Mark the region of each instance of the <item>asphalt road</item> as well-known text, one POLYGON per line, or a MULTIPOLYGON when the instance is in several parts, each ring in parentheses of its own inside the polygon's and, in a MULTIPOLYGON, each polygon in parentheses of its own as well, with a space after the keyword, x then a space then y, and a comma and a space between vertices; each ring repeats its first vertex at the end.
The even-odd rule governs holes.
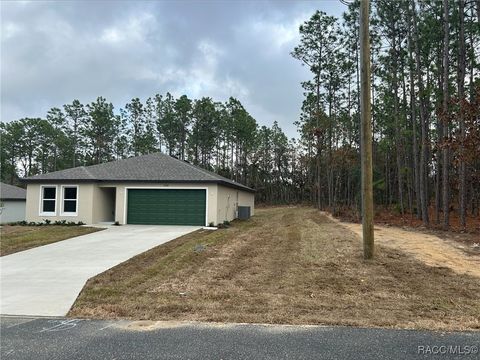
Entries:
POLYGON ((480 332, 448 333, 403 330, 363 329, 346 327, 296 326, 267 326, 259 325, 163 323, 120 321, 83 320, 59 318, 37 318, 1 317, 0 322, 1 351, 0 356, 1 360, 18 359, 52 360, 61 359, 117 359, 262 359, 350 359, 354 360, 369 359, 479 359, 478 348, 480 344, 480 332))

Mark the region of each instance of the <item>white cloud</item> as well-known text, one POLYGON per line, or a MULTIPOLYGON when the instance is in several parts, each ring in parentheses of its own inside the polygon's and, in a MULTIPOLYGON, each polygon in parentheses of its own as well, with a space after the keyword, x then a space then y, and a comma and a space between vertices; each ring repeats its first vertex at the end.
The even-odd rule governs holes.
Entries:
POLYGON ((7 40, 14 37, 18 34, 24 29, 21 28, 23 27, 18 24, 11 22, 7 22, 3 24, 3 28, 1 33, 2 35, 2 40, 7 40))
POLYGON ((120 31, 118 29, 114 28, 109 28, 104 30, 100 38, 101 41, 109 43, 117 43, 121 41, 122 41, 122 35, 120 31))
POLYGON ((222 50, 210 40, 203 39, 198 42, 197 50, 193 55, 194 57, 190 68, 183 74, 184 76, 181 81, 184 85, 179 88, 183 88, 183 91, 189 94, 193 97, 210 96, 214 96, 219 90, 218 86, 220 80, 218 76, 218 66, 220 58, 223 54, 222 50))
POLYGON ((297 27, 286 24, 272 22, 258 21, 251 26, 252 31, 255 35, 259 37, 261 36, 266 38, 265 42, 271 44, 276 50, 280 50, 284 46, 290 43, 298 37, 297 27))
POLYGON ((118 108, 134 97, 142 98, 169 91, 176 97, 185 94, 192 98, 210 96, 216 101, 225 101, 231 96, 237 97, 260 124, 270 125, 275 119, 287 130, 298 115, 302 97, 300 83, 308 74, 289 54, 297 41, 299 24, 310 16, 317 7, 327 7, 338 2, 284 1, 223 1, 207 2, 167 1, 38 1, 28 2, 2 2, 1 36, 2 40, 1 66, 1 121, 8 121, 23 117, 43 117, 51 106, 59 106, 77 99, 87 104, 98 96, 104 96, 118 108))
POLYGON ((287 52, 287 54, 297 42, 299 38, 299 26, 312 15, 307 12, 303 12, 286 18, 255 17, 247 19, 236 29, 238 36, 247 36, 253 41, 261 44, 261 50, 266 53, 272 55, 276 55, 287 52))
POLYGON ((142 12, 131 15, 126 21, 123 19, 116 24, 107 27, 101 32, 100 39, 103 43, 128 45, 124 43, 131 43, 138 42, 145 43, 147 35, 155 28, 156 20, 152 14, 142 12))

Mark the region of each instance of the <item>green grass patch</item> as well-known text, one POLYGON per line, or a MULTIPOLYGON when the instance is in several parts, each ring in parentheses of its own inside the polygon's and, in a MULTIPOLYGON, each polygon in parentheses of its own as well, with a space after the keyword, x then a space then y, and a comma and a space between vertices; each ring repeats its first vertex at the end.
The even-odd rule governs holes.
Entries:
POLYGON ((43 226, 31 226, 5 225, 1 227, 0 234, 0 252, 1 256, 8 255, 17 252, 52 243, 78 236, 83 235, 102 230, 101 228, 86 227, 80 226, 59 226, 55 225, 43 226))

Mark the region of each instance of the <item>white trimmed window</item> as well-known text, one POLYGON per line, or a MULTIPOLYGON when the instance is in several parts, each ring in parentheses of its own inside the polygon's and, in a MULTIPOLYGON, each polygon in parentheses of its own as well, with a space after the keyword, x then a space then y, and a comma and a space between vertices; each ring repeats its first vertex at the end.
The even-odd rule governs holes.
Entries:
POLYGON ((57 186, 42 186, 41 189, 40 215, 49 216, 55 216, 56 214, 57 186))
POLYGON ((70 186, 62 186, 62 209, 61 214, 67 216, 76 216, 78 212, 78 186, 74 185, 70 186))

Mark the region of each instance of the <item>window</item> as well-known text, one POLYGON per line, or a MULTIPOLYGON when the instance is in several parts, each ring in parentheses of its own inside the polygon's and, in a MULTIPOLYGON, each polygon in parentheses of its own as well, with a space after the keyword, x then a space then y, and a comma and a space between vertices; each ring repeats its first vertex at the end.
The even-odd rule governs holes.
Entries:
POLYGON ((55 216, 56 214, 56 196, 57 190, 56 186, 42 186, 41 189, 41 210, 40 215, 51 215, 55 216))
POLYGON ((66 215, 75 216, 77 215, 78 197, 78 186, 64 186, 62 187, 63 191, 63 198, 62 211, 62 215, 66 215))

